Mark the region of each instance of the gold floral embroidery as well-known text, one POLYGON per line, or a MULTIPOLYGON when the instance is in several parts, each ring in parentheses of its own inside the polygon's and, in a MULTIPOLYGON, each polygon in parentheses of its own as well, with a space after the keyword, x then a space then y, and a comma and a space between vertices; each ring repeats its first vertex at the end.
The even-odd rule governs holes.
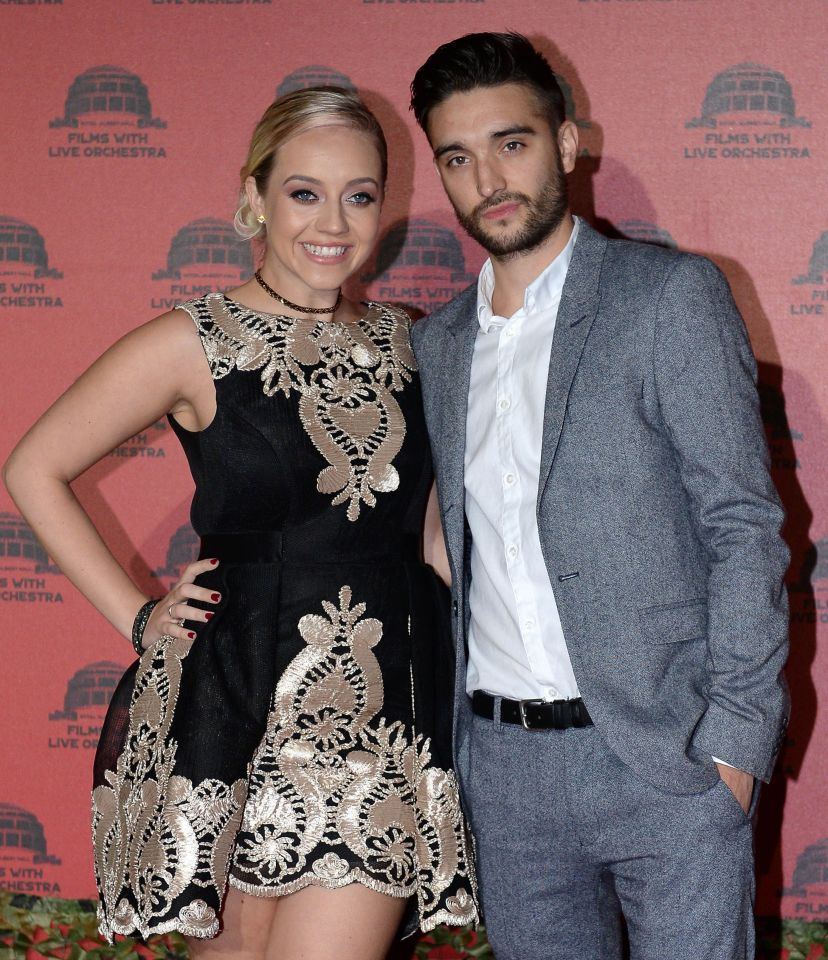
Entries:
POLYGON ((178 745, 168 737, 180 686, 182 659, 188 654, 190 644, 165 636, 141 658, 132 695, 128 736, 115 771, 106 771, 106 782, 93 790, 92 824, 96 878, 100 896, 98 914, 100 930, 110 941, 115 933, 161 933, 174 929, 198 937, 215 936, 219 927, 216 909, 200 898, 183 905, 177 917, 171 914, 174 900, 192 886, 210 890, 216 907, 220 904, 226 885, 228 863, 247 792, 247 782, 241 779, 230 785, 209 778, 194 787, 189 779, 172 774, 178 745))
POLYGON ((352 589, 346 585, 339 592, 339 606, 324 601, 325 617, 309 613, 299 621, 299 631, 307 645, 289 664, 276 687, 266 733, 254 759, 250 786, 229 883, 249 893, 279 896, 313 883, 335 888, 355 881, 395 897, 417 894, 421 928, 427 930, 441 922, 464 924, 477 918, 466 836, 454 774, 431 766, 429 740, 413 736, 403 723, 376 719, 384 703, 383 678, 373 650, 383 635, 382 622, 364 617, 365 603, 352 604, 352 589))
POLYGON ((409 321, 405 312, 380 303, 370 303, 368 313, 354 324, 259 314, 247 310, 218 292, 180 305, 190 313, 196 323, 214 379, 221 379, 235 369, 242 371, 259 370, 265 395, 298 393, 300 420, 312 443, 329 464, 317 477, 318 492, 333 496, 332 505, 348 503, 347 516, 352 522, 358 518, 362 504, 375 506, 375 493, 393 492, 399 485, 399 476, 392 462, 402 446, 406 431, 405 421, 393 393, 401 391, 417 367, 409 339, 409 321))

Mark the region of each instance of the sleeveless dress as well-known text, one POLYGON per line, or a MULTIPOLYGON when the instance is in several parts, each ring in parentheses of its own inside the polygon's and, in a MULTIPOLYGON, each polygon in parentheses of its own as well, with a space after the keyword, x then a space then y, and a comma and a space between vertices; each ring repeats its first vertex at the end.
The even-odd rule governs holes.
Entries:
POLYGON ((476 892, 470 847, 451 763, 452 646, 448 634, 448 591, 421 559, 420 536, 432 473, 408 316, 394 307, 373 302, 355 324, 256 313, 217 292, 180 305, 194 319, 214 381, 218 406, 214 420, 202 432, 189 432, 172 420, 197 486, 190 515, 204 556, 221 562, 196 582, 221 594, 213 620, 194 625, 194 642, 162 637, 126 672, 109 706, 95 762, 92 820, 100 928, 103 935, 178 932, 198 938, 217 935, 226 884, 261 897, 288 894, 313 884, 333 889, 354 882, 395 897, 412 898, 404 932, 477 920, 476 892))

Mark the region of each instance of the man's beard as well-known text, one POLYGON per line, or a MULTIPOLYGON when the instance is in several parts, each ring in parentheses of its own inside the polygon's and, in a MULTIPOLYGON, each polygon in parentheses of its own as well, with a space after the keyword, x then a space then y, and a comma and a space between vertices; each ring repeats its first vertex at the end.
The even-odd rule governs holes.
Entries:
POLYGON ((562 223, 568 210, 568 191, 565 175, 558 160, 556 167, 542 186, 535 198, 516 192, 504 192, 483 201, 469 214, 463 214, 455 206, 455 213, 460 224, 468 234, 496 259, 507 260, 527 254, 542 244, 562 223), (519 202, 526 208, 527 214, 522 225, 512 233, 492 236, 481 224, 482 215, 488 210, 507 202, 519 202))

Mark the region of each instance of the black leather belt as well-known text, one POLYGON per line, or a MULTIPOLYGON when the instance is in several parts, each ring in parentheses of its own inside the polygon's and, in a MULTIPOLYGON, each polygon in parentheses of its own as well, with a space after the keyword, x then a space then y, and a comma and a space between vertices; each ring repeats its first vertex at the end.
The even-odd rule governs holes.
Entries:
MULTIPOLYGON (((544 701, 539 699, 515 700, 500 698, 500 720, 505 723, 518 724, 529 730, 562 729, 592 726, 593 722, 581 698, 565 700, 544 701)), ((490 720, 494 718, 495 697, 482 691, 475 691, 471 697, 473 713, 490 720)))

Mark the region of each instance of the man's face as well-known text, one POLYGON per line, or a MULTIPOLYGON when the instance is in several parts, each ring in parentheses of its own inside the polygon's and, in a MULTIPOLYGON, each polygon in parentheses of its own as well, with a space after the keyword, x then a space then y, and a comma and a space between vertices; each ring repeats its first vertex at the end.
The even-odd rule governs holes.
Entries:
POLYGON ((494 87, 480 87, 468 92, 453 94, 431 111, 426 129, 443 185, 463 228, 494 257, 505 260, 531 252, 549 238, 561 224, 569 208, 565 174, 573 170, 577 148, 577 130, 572 122, 564 122, 555 135, 533 92, 525 86, 510 83, 494 87))

